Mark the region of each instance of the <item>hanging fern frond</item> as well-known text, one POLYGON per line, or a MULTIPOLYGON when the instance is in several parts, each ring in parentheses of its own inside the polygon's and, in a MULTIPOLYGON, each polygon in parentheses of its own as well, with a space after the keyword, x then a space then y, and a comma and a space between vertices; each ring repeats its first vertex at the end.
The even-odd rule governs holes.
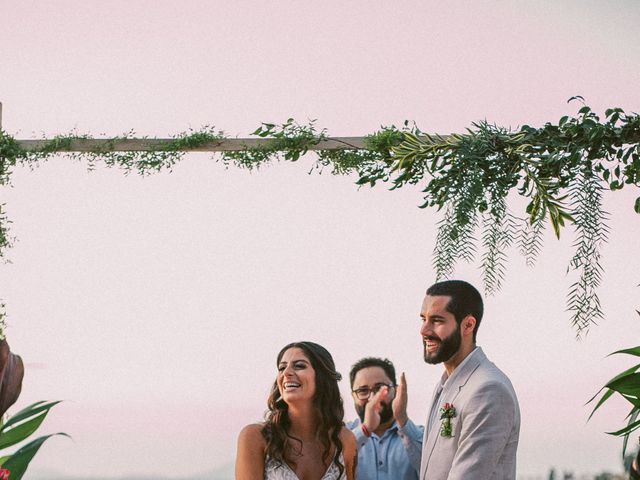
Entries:
POLYGON ((444 201, 446 205, 445 217, 438 224, 438 233, 434 250, 434 264, 437 278, 449 278, 453 273, 457 259, 461 259, 467 262, 473 262, 477 251, 475 233, 478 222, 479 212, 485 202, 484 194, 483 171, 478 163, 478 151, 472 146, 464 145, 464 140, 459 145, 460 149, 455 158, 443 174, 448 179, 436 178, 432 179, 425 191, 426 195, 426 203, 435 202, 439 204, 444 201))
POLYGON ((478 204, 482 197, 482 186, 479 178, 474 171, 470 171, 467 180, 467 184, 461 188, 459 196, 451 202, 453 215, 451 220, 453 226, 451 239, 456 245, 457 256, 468 263, 474 260, 477 248, 476 247, 475 232, 478 221, 478 204))
POLYGON ((475 241, 475 231, 477 224, 477 217, 473 210, 470 217, 459 216, 458 207, 461 203, 452 202, 446 209, 443 217, 437 224, 438 233, 436 239, 433 255, 433 264, 435 271, 437 280, 449 278, 453 275, 458 258, 468 261, 472 261, 475 255, 476 250, 475 241))
POLYGON ((529 219, 519 219, 522 225, 517 236, 519 253, 524 257, 526 265, 529 267, 533 267, 542 248, 543 240, 543 235, 545 228, 545 217, 539 217, 531 224, 529 219))
POLYGON ((600 249, 608 239, 609 229, 606 223, 608 215, 602 208, 602 187, 599 178, 593 174, 590 163, 588 159, 578 172, 570 189, 570 193, 572 201, 574 223, 577 237, 573 245, 576 250, 574 255, 570 262, 569 269, 578 272, 578 280, 571 285, 567 305, 568 309, 572 314, 572 325, 576 328, 578 337, 592 324, 596 324, 604 316, 597 292, 602 279, 603 270, 600 249))
POLYGON ((436 280, 447 279, 453 275, 457 259, 457 244, 453 238, 458 236, 453 231, 453 220, 454 216, 452 207, 448 206, 442 219, 437 224, 437 234, 433 254, 433 264, 435 271, 436 280))
POLYGON ((483 250, 482 263, 483 281, 486 294, 491 295, 499 291, 506 276, 506 266, 508 258, 507 251, 512 244, 515 237, 516 227, 516 222, 514 217, 508 213, 505 198, 495 199, 491 210, 487 213, 483 214, 483 234, 482 238, 483 250))

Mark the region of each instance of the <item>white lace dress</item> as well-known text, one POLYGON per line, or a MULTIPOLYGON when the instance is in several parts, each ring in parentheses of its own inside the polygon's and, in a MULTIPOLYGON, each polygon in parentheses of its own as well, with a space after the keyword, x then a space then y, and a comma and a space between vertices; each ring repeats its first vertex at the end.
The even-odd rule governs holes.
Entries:
MULTIPOLYGON (((300 480, 295 473, 286 463, 280 464, 271 458, 267 457, 265 464, 264 480, 300 480)), ((321 480, 346 480, 346 471, 340 476, 338 466, 332 462, 325 473, 321 478, 321 480)), ((340 457, 340 461, 344 466, 344 461, 341 453, 340 457)))

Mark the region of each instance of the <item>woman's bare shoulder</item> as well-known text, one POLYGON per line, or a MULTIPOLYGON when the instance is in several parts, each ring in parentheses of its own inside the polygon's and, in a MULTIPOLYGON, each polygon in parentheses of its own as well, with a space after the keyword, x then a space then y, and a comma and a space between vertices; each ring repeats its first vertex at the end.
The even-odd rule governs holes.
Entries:
POLYGON ((342 427, 340 434, 340 439, 343 445, 343 451, 347 480, 355 480, 358 456, 357 453, 357 443, 354 435, 347 427, 342 427))
POLYGON ((246 425, 240 432, 238 438, 238 443, 244 443, 250 446, 257 446, 266 447, 266 441, 262 433, 263 427, 264 429, 264 424, 258 423, 246 425))
POLYGON ((236 459, 235 478, 238 480, 254 480, 264 478, 264 462, 265 458, 266 442, 262 434, 263 425, 259 424, 251 424, 244 427, 239 433, 236 459))
POLYGON ((356 449, 356 440, 354 435, 347 427, 342 427, 339 436, 341 441, 342 441, 345 452, 353 450, 354 452, 356 449))

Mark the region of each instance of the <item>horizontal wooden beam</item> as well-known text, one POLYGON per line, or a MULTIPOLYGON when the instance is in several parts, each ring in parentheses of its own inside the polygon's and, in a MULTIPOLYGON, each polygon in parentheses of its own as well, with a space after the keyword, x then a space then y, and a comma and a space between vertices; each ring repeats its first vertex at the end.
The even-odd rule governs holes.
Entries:
MULTIPOLYGON (((99 152, 122 151, 154 151, 161 150, 177 139, 145 139, 141 138, 121 139, 88 139, 78 138, 72 139, 68 148, 55 149, 61 152, 99 152)), ((207 142, 197 147, 180 149, 184 151, 209 152, 241 151, 262 146, 267 146, 274 139, 264 138, 233 138, 207 142)), ((330 137, 307 149, 312 150, 351 150, 364 148, 364 137, 330 137)), ((19 146, 28 151, 35 151, 43 148, 52 139, 41 139, 39 140, 16 140, 19 146)))

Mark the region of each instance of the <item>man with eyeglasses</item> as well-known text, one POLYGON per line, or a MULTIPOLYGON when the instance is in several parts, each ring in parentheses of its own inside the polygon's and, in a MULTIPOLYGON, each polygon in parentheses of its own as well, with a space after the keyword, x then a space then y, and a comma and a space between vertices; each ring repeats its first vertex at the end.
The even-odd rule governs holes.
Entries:
POLYGON ((419 475, 424 427, 415 425, 407 416, 407 390, 404 372, 400 378, 400 384, 396 386, 396 377, 394 365, 387 359, 367 357, 354 364, 350 372, 350 382, 355 409, 359 418, 347 424, 356 437, 358 448, 358 457, 357 480, 417 480, 419 475))

